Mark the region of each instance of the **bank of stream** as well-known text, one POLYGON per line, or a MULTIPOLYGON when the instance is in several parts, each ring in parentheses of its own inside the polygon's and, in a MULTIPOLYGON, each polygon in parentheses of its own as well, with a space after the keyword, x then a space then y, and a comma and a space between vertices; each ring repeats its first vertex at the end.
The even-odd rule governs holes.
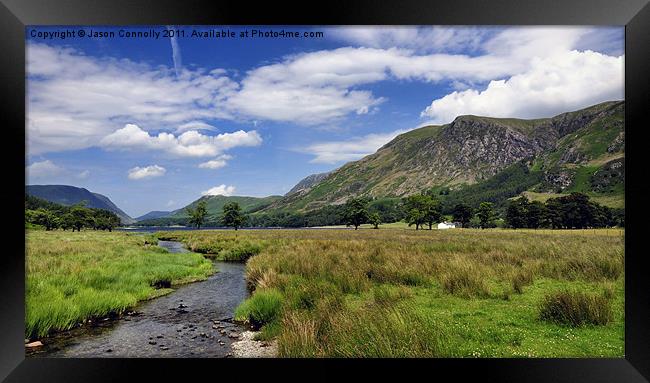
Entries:
MULTIPOLYGON (((122 317, 115 319, 107 319, 94 325, 84 326, 58 333, 42 340, 43 346, 27 350, 27 356, 39 357, 232 357, 232 344, 242 337, 246 327, 232 322, 235 308, 248 296, 245 279, 245 263, 213 261, 215 267, 218 271, 205 280, 185 285, 179 286, 170 294, 141 303, 122 317)), ((170 241, 159 241, 159 245, 171 252, 188 252, 181 243, 170 241)))

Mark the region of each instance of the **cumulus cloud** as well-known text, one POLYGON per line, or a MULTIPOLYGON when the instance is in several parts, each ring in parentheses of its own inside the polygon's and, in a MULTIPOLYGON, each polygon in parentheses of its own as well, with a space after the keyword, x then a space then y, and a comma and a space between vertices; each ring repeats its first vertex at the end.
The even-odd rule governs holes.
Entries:
POLYGON ((199 168, 212 169, 218 169, 226 166, 228 160, 232 159, 232 156, 224 154, 225 155, 221 155, 214 159, 206 162, 204 162, 198 165, 199 168))
POLYGON ((64 168, 60 167, 49 160, 43 160, 45 161, 34 162, 30 165, 26 167, 27 176, 31 178, 38 178, 46 176, 52 176, 60 174, 64 172, 64 168))
POLYGON ((156 165, 141 167, 137 166, 133 168, 128 171, 128 178, 132 180, 138 180, 163 176, 166 172, 166 168, 156 165))
MULTIPOLYGON (((574 88, 586 82, 577 65, 572 66, 582 80, 569 80, 565 88, 555 79, 567 74, 561 68, 574 50, 580 54, 592 73, 618 71, 622 58, 610 55, 622 49, 621 28, 553 27, 484 28, 416 27, 350 27, 331 30, 333 36, 354 46, 289 55, 250 70, 235 82, 223 68, 198 69, 157 67, 124 59, 87 56, 76 50, 33 43, 27 45, 28 99, 28 147, 31 154, 84 148, 93 146, 125 124, 135 124, 144 132, 174 132, 181 136, 152 136, 159 140, 177 140, 186 133, 195 132, 192 139, 204 140, 198 131, 213 130, 211 120, 222 119, 244 121, 266 120, 304 125, 331 124, 336 120, 368 113, 388 100, 384 95, 363 87, 387 80, 414 81, 442 84, 458 91, 449 94, 444 106, 434 100, 422 116, 449 119, 448 113, 470 113, 449 100, 462 98, 467 106, 478 100, 470 92, 483 94, 485 85, 492 82, 496 88, 501 80, 512 89, 521 78, 518 90, 526 89, 540 95, 561 94, 561 101, 549 106, 550 100, 527 98, 528 108, 520 102, 509 109, 488 109, 486 100, 489 93, 476 103, 478 110, 487 110, 488 114, 513 112, 521 116, 544 110, 558 112, 570 105, 583 106, 592 99, 600 100, 611 94, 609 87, 587 88, 577 93, 574 88), (586 49, 591 49, 609 59, 595 60, 586 49), (541 79, 529 87, 524 84, 527 77, 541 79), (593 70, 599 63, 607 68, 593 70)), ((610 78, 612 87, 623 87, 622 74, 610 78)), ((509 97, 496 98, 509 103, 509 97)))
POLYGON ((162 66, 154 67, 124 59, 87 56, 76 50, 30 42, 27 46, 28 102, 28 149, 30 154, 86 148, 97 144, 101 138, 127 123, 135 123, 147 130, 153 129, 172 130, 187 123, 218 118, 228 118, 231 114, 222 105, 228 95, 237 90, 238 84, 227 77, 223 71, 183 70, 177 78, 173 70, 162 66))
POLYGON ((568 51, 556 54, 550 57, 535 59, 532 63, 530 69, 523 73, 515 75, 507 79, 491 81, 484 90, 470 89, 453 92, 435 100, 422 112, 422 116, 430 118, 437 123, 448 123, 459 115, 470 114, 495 117, 537 118, 550 116, 605 101, 624 99, 624 56, 614 57, 590 51, 568 51))
POLYGON ((231 133, 224 133, 213 136, 204 135, 196 131, 188 131, 176 136, 170 133, 162 132, 157 135, 152 135, 133 124, 128 124, 100 140, 100 146, 109 149, 161 150, 172 155, 180 157, 207 157, 217 155, 228 149, 244 146, 258 146, 262 143, 262 139, 256 131, 245 131, 241 130, 231 133))
POLYGON ((210 195, 217 195, 230 196, 234 194, 235 190, 236 190, 234 186, 226 186, 225 184, 221 184, 221 185, 213 187, 208 190, 204 191, 201 193, 203 196, 210 195))
POLYGON ((330 164, 360 159, 365 156, 374 153, 381 147, 399 135, 409 130, 397 130, 392 132, 381 134, 370 134, 363 136, 341 141, 331 141, 316 143, 308 146, 300 151, 316 156, 309 162, 316 163, 325 163, 330 164))

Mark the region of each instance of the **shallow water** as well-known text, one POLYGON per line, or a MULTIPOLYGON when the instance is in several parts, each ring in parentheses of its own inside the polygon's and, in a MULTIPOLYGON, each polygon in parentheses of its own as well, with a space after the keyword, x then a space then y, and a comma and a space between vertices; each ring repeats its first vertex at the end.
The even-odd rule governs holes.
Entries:
MULTIPOLYGON (((86 326, 58 334, 50 338, 40 339, 44 345, 39 351, 29 351, 27 356, 42 357, 227 357, 231 352, 231 345, 245 328, 232 322, 234 311, 238 304, 248 296, 244 275, 245 263, 223 262, 215 261, 214 265, 219 271, 212 275, 207 280, 180 286, 172 293, 140 304, 134 308, 135 313, 116 320, 105 320, 94 326, 86 326)), ((170 241, 159 241, 159 246, 167 248, 171 252, 187 252, 181 243, 170 241)))

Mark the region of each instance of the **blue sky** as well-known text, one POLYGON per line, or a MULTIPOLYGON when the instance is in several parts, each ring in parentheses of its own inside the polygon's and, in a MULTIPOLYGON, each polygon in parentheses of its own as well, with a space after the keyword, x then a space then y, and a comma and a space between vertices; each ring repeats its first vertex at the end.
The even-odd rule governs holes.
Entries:
POLYGON ((165 26, 149 27, 49 27, 27 28, 27 172, 29 184, 70 184, 104 194, 131 216, 138 216, 152 210, 174 210, 206 194, 263 196, 283 194, 306 175, 330 170, 371 153, 400 133, 428 124, 444 124, 463 114, 527 118, 547 117, 607 100, 623 99, 623 27, 551 27, 312 27, 169 27, 185 31, 177 38, 119 37, 119 32, 165 31, 165 26), (241 38, 239 33, 256 29, 264 31, 323 32, 322 38, 241 38), (114 37, 50 37, 46 33, 81 30, 116 33, 114 37), (193 31, 233 31, 236 38, 192 38, 193 31))

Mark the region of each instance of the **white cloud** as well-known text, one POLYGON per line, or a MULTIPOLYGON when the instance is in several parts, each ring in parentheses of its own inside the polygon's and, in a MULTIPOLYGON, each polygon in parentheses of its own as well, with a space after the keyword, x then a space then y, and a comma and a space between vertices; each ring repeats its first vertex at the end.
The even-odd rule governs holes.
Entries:
POLYGON ((207 119, 227 118, 231 115, 222 105, 229 94, 237 90, 238 84, 225 76, 223 71, 184 70, 177 77, 172 69, 162 66, 154 67, 124 59, 85 56, 82 52, 67 48, 53 47, 43 44, 29 43, 27 47, 28 99, 28 149, 30 154, 86 148, 97 144, 101 138, 127 123, 134 123, 146 129, 173 130, 180 125, 207 119))
POLYGON ((530 69, 523 73, 515 75, 507 79, 491 81, 485 90, 468 89, 463 91, 455 91, 435 100, 422 112, 422 116, 431 118, 437 123, 448 123, 458 116, 468 114, 497 117, 537 118, 550 116, 605 101, 624 99, 624 56, 614 57, 590 51, 567 51, 558 53, 552 56, 533 60, 530 69))
POLYGON ((336 27, 329 29, 327 35, 337 39, 357 45, 376 48, 388 48, 395 47, 410 48, 428 52, 439 51, 460 51, 475 50, 479 48, 481 43, 485 38, 493 33, 492 28, 435 26, 429 27, 400 26, 396 27, 380 26, 354 26, 352 27, 336 27))
POLYGON ((162 132, 157 135, 153 136, 136 125, 128 124, 123 128, 119 129, 100 140, 100 145, 107 149, 161 150, 172 155, 180 157, 207 157, 217 155, 228 149, 244 146, 258 146, 262 143, 262 139, 256 131, 245 131, 241 130, 231 133, 224 133, 213 136, 204 135, 196 131, 187 131, 177 136, 170 133, 162 132))
POLYGON ((77 176, 78 178, 83 179, 87 179, 90 175, 90 171, 88 170, 82 170, 77 176))
POLYGON ((138 180, 142 179, 153 178, 163 176, 166 172, 166 168, 156 165, 150 165, 152 166, 140 167, 138 166, 133 168, 128 171, 128 178, 132 180, 138 180))
MULTIPOLYGON (((563 93, 555 107, 547 106, 548 100, 528 98, 529 107, 518 107, 507 110, 483 108, 490 113, 515 112, 525 115, 543 107, 553 111, 563 105, 578 105, 592 99, 602 99, 606 94, 587 86, 579 95, 572 89, 584 82, 572 81, 568 92, 554 81, 557 72, 540 70, 540 60, 552 68, 564 65, 563 61, 572 50, 579 49, 582 55, 589 48, 607 53, 616 51, 621 41, 620 28, 552 27, 484 28, 416 27, 349 27, 330 29, 334 37, 357 46, 295 54, 250 70, 238 82, 230 78, 222 68, 197 69, 157 67, 124 59, 85 56, 81 51, 33 43, 27 45, 28 95, 28 147, 30 154, 77 149, 98 145, 102 139, 126 124, 135 124, 144 132, 175 132, 181 136, 151 136, 158 140, 177 140, 185 133, 214 129, 210 122, 217 119, 244 121, 267 120, 305 125, 331 124, 342 118, 369 113, 386 100, 386 96, 362 87, 386 80, 414 81, 449 84, 453 89, 479 92, 479 87, 491 81, 505 81, 509 87, 519 75, 525 77, 536 70, 535 78, 551 77, 538 83, 535 89, 549 88, 548 94, 563 93)), ((425 111, 426 117, 433 113, 448 118, 437 103, 425 111)), ((611 80, 612 87, 624 87, 618 75, 611 80)), ((195 154, 202 151, 198 147, 188 151, 195 154)), ((611 61, 602 60, 602 65, 609 66, 611 61)))
POLYGON ((324 163, 331 164, 341 162, 356 160, 375 152, 381 147, 399 135, 409 130, 399 130, 382 134, 370 134, 341 141, 332 141, 316 143, 309 146, 299 151, 310 154, 316 157, 309 162, 316 163, 324 163))
POLYGON ((166 204, 167 209, 168 208, 173 206, 177 203, 173 200, 169 200, 166 204))
POLYGON ((217 195, 230 196, 234 194, 235 190, 236 190, 234 186, 226 186, 225 184, 221 184, 201 193, 203 196, 210 195, 217 195))
POLYGON ((60 174, 64 172, 64 168, 60 167, 49 160, 43 160, 45 161, 35 162, 30 165, 26 167, 27 176, 30 178, 38 178, 48 176, 52 176, 60 174))
POLYGON ((207 123, 200 121, 191 121, 180 125, 176 128, 176 132, 179 133, 190 130, 195 130, 199 131, 202 130, 213 131, 217 130, 215 127, 207 123))
POLYGON ((226 166, 228 160, 232 159, 232 156, 223 154, 225 155, 221 155, 214 159, 206 162, 204 162, 198 165, 199 168, 214 169, 218 169, 226 166))

